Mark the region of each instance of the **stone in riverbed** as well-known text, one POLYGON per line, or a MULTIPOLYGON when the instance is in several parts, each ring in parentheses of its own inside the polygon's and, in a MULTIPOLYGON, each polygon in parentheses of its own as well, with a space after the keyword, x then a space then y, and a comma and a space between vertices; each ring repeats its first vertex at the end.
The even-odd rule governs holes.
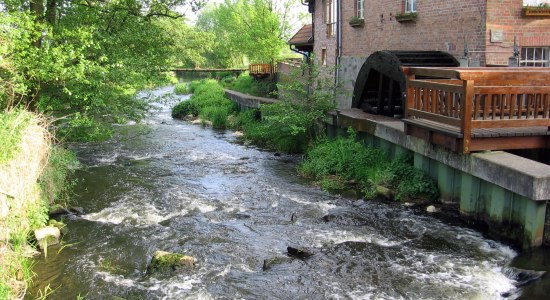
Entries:
POLYGON ((435 207, 436 206, 431 205, 427 207, 426 210, 426 211, 430 213, 434 213, 439 211, 440 210, 435 207))
POLYGON ((167 272, 183 270, 189 270, 195 268, 195 260, 193 257, 178 253, 172 253, 164 251, 156 251, 153 256, 149 265, 147 269, 147 273, 151 274, 157 272, 167 272))
POLYGON ((68 230, 67 226, 65 223, 58 221, 54 219, 50 219, 47 226, 54 227, 58 228, 61 234, 63 235, 67 234, 68 230))
POLYGON ((61 233, 58 227, 52 227, 48 226, 48 227, 41 228, 34 231, 35 237, 40 248, 40 249, 44 249, 48 247, 48 246, 55 245, 59 244, 61 233))
POLYGON ((288 246, 287 249, 288 255, 293 256, 299 258, 306 258, 314 255, 314 253, 310 250, 303 248, 296 248, 288 246))

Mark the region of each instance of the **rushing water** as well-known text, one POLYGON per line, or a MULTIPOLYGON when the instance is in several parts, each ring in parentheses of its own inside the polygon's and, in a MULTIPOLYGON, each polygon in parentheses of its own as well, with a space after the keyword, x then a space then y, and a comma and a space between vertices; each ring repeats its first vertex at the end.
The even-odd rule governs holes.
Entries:
POLYGON ((504 292, 514 291, 514 280, 507 276, 507 266, 516 253, 508 247, 485 238, 475 231, 447 224, 398 204, 352 199, 326 193, 299 178, 295 170, 298 157, 273 154, 239 144, 232 132, 218 132, 170 118, 170 105, 182 98, 169 95, 170 87, 152 93, 165 98, 142 124, 120 126, 116 139, 98 145, 78 145, 74 147, 84 167, 77 172, 78 180, 75 204, 84 208, 87 214, 66 219, 69 229, 62 248, 50 248, 47 258, 41 257, 35 269, 38 274, 33 294, 48 285, 55 290, 51 299, 75 299, 79 295, 91 299, 110 299, 114 296, 130 299, 237 298, 282 299, 499 299, 504 292), (172 274, 145 274, 148 262, 156 249, 193 255, 199 262, 195 270, 172 274), (307 259, 294 259, 286 255, 287 246, 306 246, 316 254, 307 259), (274 259, 275 263, 263 271, 263 261, 274 259))

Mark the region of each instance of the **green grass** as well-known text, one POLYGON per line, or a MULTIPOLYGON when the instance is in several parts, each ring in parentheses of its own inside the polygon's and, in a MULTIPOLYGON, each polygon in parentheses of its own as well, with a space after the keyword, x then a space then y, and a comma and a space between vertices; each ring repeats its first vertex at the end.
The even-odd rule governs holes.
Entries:
POLYGON ((195 117, 199 117, 204 120, 210 120, 214 129, 226 129, 229 125, 228 118, 232 113, 236 111, 236 107, 234 103, 225 96, 225 92, 223 88, 216 80, 206 79, 207 80, 193 81, 188 86, 188 90, 194 93, 189 100, 186 100, 179 103, 172 109, 172 117, 177 118, 183 118, 188 115, 192 115, 195 117))
POLYGON ((250 76, 249 76, 248 72, 243 72, 240 76, 236 78, 232 84, 228 86, 229 89, 237 91, 243 93, 255 96, 262 97, 275 97, 275 93, 277 89, 276 84, 273 80, 269 79, 259 79, 257 80, 250 76))
POLYGON ((21 149, 21 140, 23 132, 28 125, 33 121, 32 114, 29 113, 23 110, 12 110, 12 111, 0 113, 0 165, 5 163, 14 157, 21 149))
POLYGON ((174 89, 174 93, 178 95, 182 95, 189 94, 188 84, 186 83, 179 83, 177 84, 176 84, 174 89))
POLYGON ((338 138, 333 140, 323 139, 317 142, 306 154, 305 158, 299 166, 299 172, 305 177, 311 178, 319 182, 322 187, 328 190, 341 189, 348 183, 358 184, 367 197, 371 198, 375 196, 377 186, 381 186, 397 191, 395 199, 404 201, 408 200, 421 199, 437 200, 439 193, 436 183, 422 172, 412 167, 412 159, 409 155, 391 161, 385 153, 378 149, 366 146, 355 140, 355 135, 351 130, 349 138, 338 138))

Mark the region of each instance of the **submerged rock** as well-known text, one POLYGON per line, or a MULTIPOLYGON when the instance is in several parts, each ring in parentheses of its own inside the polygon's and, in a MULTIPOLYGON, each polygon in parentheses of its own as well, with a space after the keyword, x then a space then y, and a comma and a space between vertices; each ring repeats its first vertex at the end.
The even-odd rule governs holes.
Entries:
POLYGON ((52 227, 48 226, 48 227, 41 228, 34 231, 35 237, 40 248, 40 249, 44 249, 48 247, 48 246, 55 245, 59 244, 60 240, 61 233, 58 227, 52 227))
POLYGON ((163 251, 156 251, 153 256, 149 265, 147 268, 147 273, 151 274, 157 272, 167 272, 183 270, 189 270, 195 268, 195 260, 193 257, 178 253, 174 253, 163 251))
POLYGON ((285 257, 272 257, 274 258, 264 259, 263 263, 262 270, 265 271, 269 270, 273 266, 282 264, 287 263, 291 261, 291 258, 285 257))
POLYGON ((293 256, 299 258, 306 258, 314 255, 314 253, 310 250, 303 248, 296 248, 288 246, 287 249, 288 255, 293 256))

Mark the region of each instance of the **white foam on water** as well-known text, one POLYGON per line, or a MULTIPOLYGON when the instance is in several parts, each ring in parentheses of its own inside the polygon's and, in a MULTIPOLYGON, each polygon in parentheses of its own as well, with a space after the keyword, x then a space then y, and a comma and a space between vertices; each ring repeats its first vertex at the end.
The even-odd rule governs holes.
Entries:
POLYGON ((332 229, 330 230, 317 230, 313 231, 309 230, 306 233, 313 236, 316 242, 316 247, 321 247, 328 243, 335 244, 339 244, 347 242, 362 242, 366 243, 375 244, 385 247, 390 247, 399 245, 405 242, 401 241, 401 242, 392 241, 386 238, 376 235, 361 233, 356 233, 348 231, 342 230, 332 229))
POLYGON ((224 268, 224 270, 214 276, 215 277, 225 277, 230 271, 232 266, 233 265, 229 264, 224 268))
POLYGON ((98 212, 81 216, 86 220, 105 223, 120 224, 123 222, 134 222, 138 225, 154 225, 177 215, 180 213, 162 214, 154 205, 147 203, 134 203, 129 206, 127 201, 119 201, 113 204, 115 206, 108 207, 98 212))

